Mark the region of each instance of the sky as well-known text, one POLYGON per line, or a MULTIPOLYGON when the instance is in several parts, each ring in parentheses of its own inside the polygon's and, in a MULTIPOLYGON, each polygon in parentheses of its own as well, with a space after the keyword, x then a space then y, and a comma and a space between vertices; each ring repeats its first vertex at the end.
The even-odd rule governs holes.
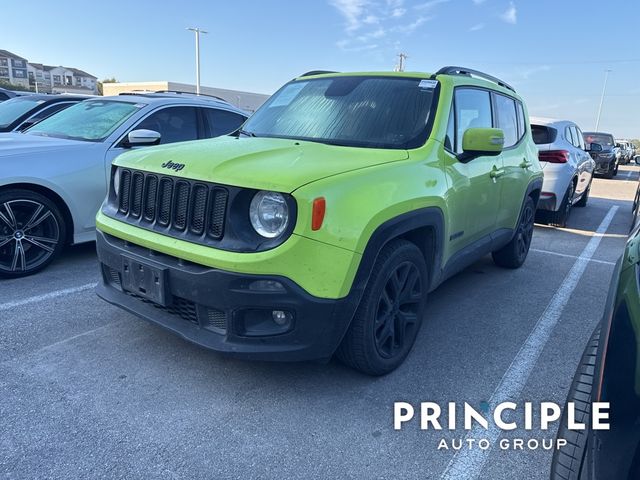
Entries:
POLYGON ((230 2, 215 0, 150 1, 110 0, 97 2, 32 0, 3 8, 0 46, 33 62, 76 67, 102 78, 114 77, 120 81, 167 80, 195 84, 194 35, 185 28, 197 26, 209 32, 201 38, 201 85, 271 94, 291 78, 310 70, 364 71, 393 70, 400 52, 407 54, 406 71, 433 72, 446 65, 460 65, 485 71, 513 85, 525 100, 532 115, 575 120, 584 130, 594 129, 606 71, 610 69, 599 129, 623 138, 640 138, 640 3, 636 0, 345 0, 249 0, 230 2))

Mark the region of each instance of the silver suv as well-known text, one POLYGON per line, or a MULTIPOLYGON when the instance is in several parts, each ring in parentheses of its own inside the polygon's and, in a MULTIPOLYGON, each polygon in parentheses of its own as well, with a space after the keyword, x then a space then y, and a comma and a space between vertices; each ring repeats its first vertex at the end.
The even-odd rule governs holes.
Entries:
POLYGON ((106 194, 112 159, 127 150, 152 145, 203 139, 232 133, 242 125, 247 117, 246 113, 219 99, 180 93, 136 93, 85 100, 38 123, 24 133, 4 133, 0 135, 0 277, 18 277, 34 273, 48 265, 60 252, 66 243, 80 243, 95 240, 95 216, 106 194))

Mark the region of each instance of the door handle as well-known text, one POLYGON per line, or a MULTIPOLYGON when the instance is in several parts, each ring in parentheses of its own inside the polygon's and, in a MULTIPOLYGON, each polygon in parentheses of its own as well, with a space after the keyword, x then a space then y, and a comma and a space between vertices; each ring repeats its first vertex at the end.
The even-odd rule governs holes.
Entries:
POLYGON ((533 165, 533 163, 528 161, 525 159, 520 163, 520 167, 524 169, 527 169, 533 165))
POLYGON ((494 166, 492 170, 490 172, 490 176, 494 182, 495 183, 497 179, 504 175, 506 170, 502 169, 498 169, 498 168, 494 166))

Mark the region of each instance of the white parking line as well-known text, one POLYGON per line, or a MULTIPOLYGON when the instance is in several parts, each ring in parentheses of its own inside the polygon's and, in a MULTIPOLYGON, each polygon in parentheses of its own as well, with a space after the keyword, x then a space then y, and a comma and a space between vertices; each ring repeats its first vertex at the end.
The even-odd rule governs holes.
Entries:
POLYGON ((4 311, 30 304, 37 303, 71 294, 82 292, 94 288, 97 283, 93 283, 55 291, 40 295, 29 297, 25 299, 16 301, 8 302, 0 304, 0 311, 4 311))
MULTIPOLYGON (((491 412, 499 404, 506 401, 517 401, 541 353, 549 339, 564 309, 605 233, 616 213, 618 206, 612 206, 594 234, 579 256, 554 295, 532 331, 500 381, 489 401, 491 412)), ((478 448, 457 451, 442 474, 441 479, 454 480, 473 480, 479 477, 489 456, 491 449, 483 450, 478 448)), ((490 424, 486 431, 477 425, 468 433, 462 445, 467 445, 467 439, 476 438, 486 438, 492 446, 501 435, 501 430, 494 424, 490 424)))
MULTIPOLYGON (((533 249, 533 248, 529 251, 557 256, 574 259, 583 258, 575 255, 566 254, 540 249, 533 249)), ((590 262, 608 265, 614 266, 615 262, 600 260, 591 258, 586 260, 590 262)))

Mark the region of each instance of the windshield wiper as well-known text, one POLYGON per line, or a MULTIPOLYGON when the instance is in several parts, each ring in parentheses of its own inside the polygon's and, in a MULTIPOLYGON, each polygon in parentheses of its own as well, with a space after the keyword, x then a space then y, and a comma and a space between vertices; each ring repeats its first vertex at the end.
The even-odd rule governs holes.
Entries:
POLYGON ((248 131, 243 129, 239 129, 238 132, 240 135, 244 135, 250 137, 257 137, 257 135, 253 132, 248 131))

